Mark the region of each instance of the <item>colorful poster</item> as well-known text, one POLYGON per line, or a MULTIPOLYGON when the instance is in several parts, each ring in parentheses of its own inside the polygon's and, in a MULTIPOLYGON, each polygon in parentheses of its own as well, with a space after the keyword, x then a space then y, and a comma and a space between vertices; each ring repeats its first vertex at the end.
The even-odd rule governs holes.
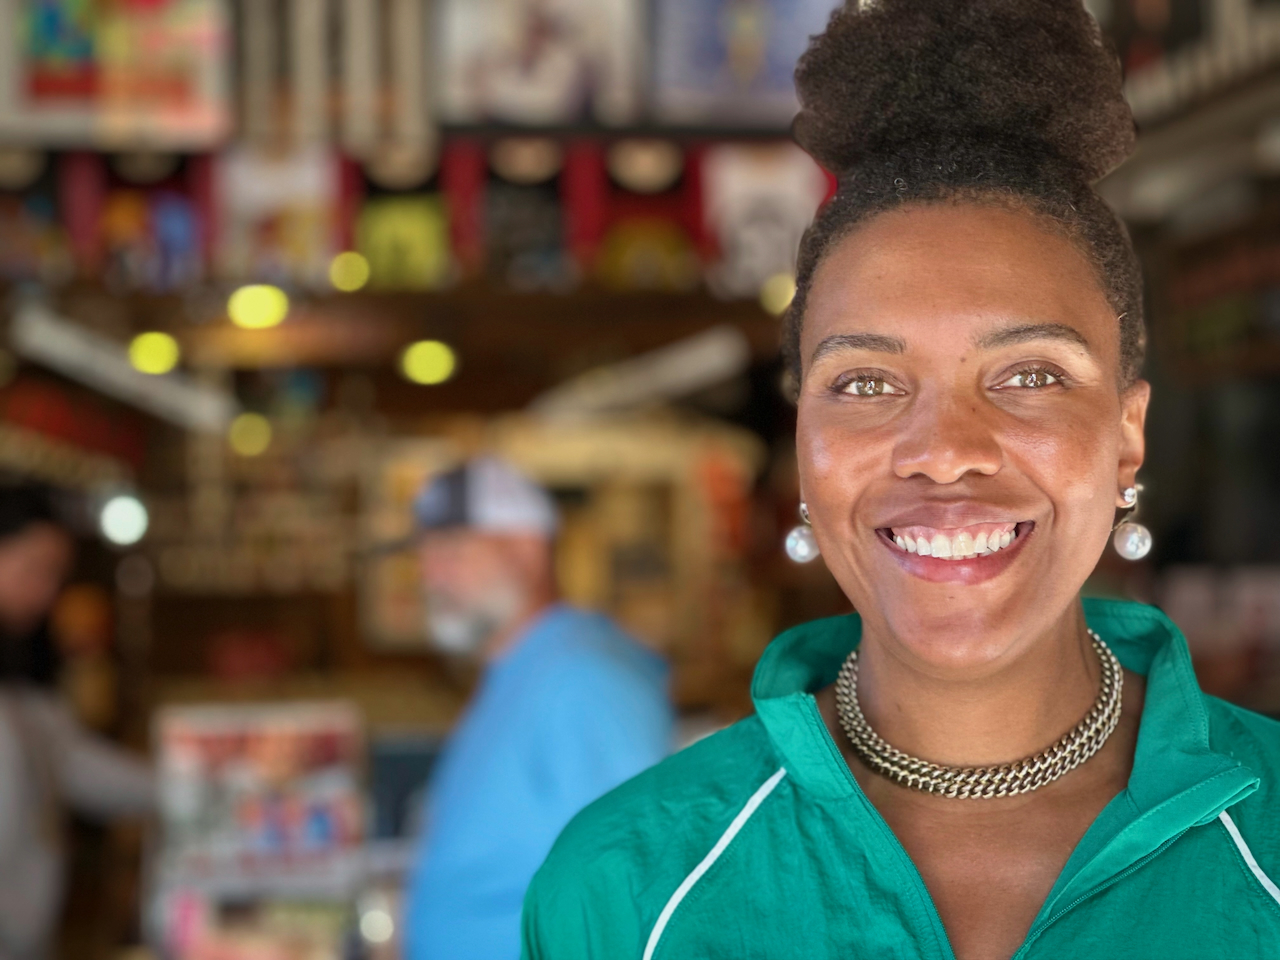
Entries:
POLYGON ((353 705, 337 702, 179 707, 165 709, 157 719, 156 732, 160 776, 165 876, 206 876, 305 865, 321 866, 358 845, 363 837, 361 775, 363 736, 361 721, 353 705))
POLYGON ((441 101, 446 120, 457 122, 495 121, 532 125, 560 124, 590 119, 613 125, 634 120, 639 108, 644 37, 643 3, 638 0, 444 0, 438 37, 441 101))
POLYGON ((0 5, 0 136, 19 140, 91 145, 117 145, 140 141, 161 149, 206 148, 222 140, 230 131, 232 119, 229 100, 230 20, 225 0, 1 0, 0 5))
POLYGON ((785 129, 797 109, 793 78, 796 62, 807 47, 811 35, 822 32, 833 9, 841 5, 835 0, 656 0, 654 79, 655 110, 661 121, 684 124, 746 126, 785 129))

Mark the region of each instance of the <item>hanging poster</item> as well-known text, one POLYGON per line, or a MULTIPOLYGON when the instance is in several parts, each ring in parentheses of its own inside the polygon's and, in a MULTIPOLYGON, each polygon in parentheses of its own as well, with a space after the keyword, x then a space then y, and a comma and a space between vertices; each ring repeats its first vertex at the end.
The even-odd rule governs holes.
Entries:
POLYGON ((810 36, 822 32, 833 9, 841 5, 835 0, 657 0, 655 17, 654 92, 657 118, 668 123, 746 126, 785 129, 797 109, 793 78, 796 62, 807 47, 810 36))
POLYGON ((87 0, 0 0, 0 136, 17 141, 85 145, 120 145, 142 140, 153 149, 207 148, 223 139, 230 130, 229 77, 230 24, 226 0, 118 0, 110 4, 87 0))
POLYGON ((244 147, 227 152, 219 159, 218 182, 215 191, 221 208, 219 239, 219 269, 228 279, 261 281, 321 288, 328 286, 328 267, 338 251, 339 230, 338 217, 342 173, 339 158, 322 146, 283 153, 244 147))
POLYGON ((790 143, 761 146, 725 145, 707 150, 703 166, 705 208, 708 225, 720 245, 720 258, 708 272, 708 284, 716 295, 729 298, 758 296, 765 281, 778 274, 794 272, 800 239, 829 189, 826 175, 806 153, 790 143))
POLYGON ((625 123, 636 118, 641 93, 645 5, 637 0, 443 0, 437 44, 444 118, 455 123, 500 122, 534 125, 563 124, 587 119, 609 124, 625 123))

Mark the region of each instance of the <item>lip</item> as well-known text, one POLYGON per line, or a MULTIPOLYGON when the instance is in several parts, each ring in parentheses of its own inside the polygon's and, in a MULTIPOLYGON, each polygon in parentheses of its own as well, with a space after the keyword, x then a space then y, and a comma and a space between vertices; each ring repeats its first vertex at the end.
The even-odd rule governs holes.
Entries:
MULTIPOLYGON (((1034 521, 1017 522, 1017 536, 1009 546, 995 553, 966 560, 950 560, 912 554, 901 550, 887 534, 892 524, 876 529, 877 538, 904 571, 927 582, 975 585, 993 579, 1015 562, 1029 540, 1034 536, 1036 528, 1034 521)), ((969 524, 953 524, 960 527, 969 524)), ((917 512, 913 517, 920 518, 917 512)))

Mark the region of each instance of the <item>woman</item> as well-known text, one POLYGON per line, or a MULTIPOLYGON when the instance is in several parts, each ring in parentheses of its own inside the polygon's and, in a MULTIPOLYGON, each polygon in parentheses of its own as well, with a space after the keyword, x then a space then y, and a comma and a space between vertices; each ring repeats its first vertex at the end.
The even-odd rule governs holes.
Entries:
POLYGON ((0 960, 39 960, 50 955, 59 915, 64 867, 62 853, 64 804, 90 816, 105 817, 146 814, 154 805, 155 791, 151 773, 142 763, 82 731, 68 710, 38 682, 46 679, 23 651, 34 649, 73 562, 74 541, 58 517, 47 491, 36 486, 0 487, 0 960))
POLYGON ((839 177, 839 189, 803 242, 787 341, 798 383, 798 451, 802 494, 825 562, 860 615, 813 623, 785 633, 765 652, 753 682, 756 715, 672 758, 587 809, 562 835, 525 900, 527 958, 1058 958, 1247 957, 1280 956, 1280 725, 1200 694, 1181 634, 1158 611, 1132 603, 1080 601, 1078 593, 1109 540, 1117 510, 1133 505, 1149 389, 1138 377, 1143 348, 1139 270, 1123 228, 1089 186, 1131 151, 1134 126, 1120 94, 1119 69, 1078 0, 875 0, 845 5, 799 63, 797 139, 839 177))

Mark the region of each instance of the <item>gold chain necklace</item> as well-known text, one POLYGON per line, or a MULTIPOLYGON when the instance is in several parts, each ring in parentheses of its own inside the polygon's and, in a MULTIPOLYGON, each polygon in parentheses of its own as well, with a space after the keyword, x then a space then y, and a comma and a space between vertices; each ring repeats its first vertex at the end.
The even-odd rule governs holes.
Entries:
POLYGON ((872 769, 903 786, 952 798, 996 798, 1029 792, 1052 782, 1092 757, 1105 743, 1118 724, 1122 706, 1123 672, 1117 657, 1093 630, 1088 631, 1102 666, 1101 688, 1092 709, 1075 727, 1050 747, 1032 756, 1011 763, 984 767, 954 767, 932 763, 897 750, 876 734, 862 712, 857 699, 858 655, 856 648, 845 661, 836 680, 836 703, 840 722, 856 754, 872 769))

